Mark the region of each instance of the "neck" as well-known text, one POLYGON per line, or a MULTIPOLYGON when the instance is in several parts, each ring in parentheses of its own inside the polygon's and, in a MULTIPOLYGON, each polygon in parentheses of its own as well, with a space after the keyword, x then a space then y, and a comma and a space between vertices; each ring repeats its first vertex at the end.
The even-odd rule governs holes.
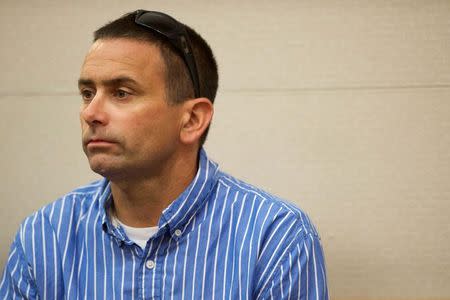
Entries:
POLYGON ((146 227, 157 226, 163 210, 171 204, 186 188, 191 182, 196 174, 198 166, 198 161, 197 152, 181 159, 175 160, 174 162, 165 166, 163 171, 154 176, 148 175, 133 177, 133 179, 111 180, 111 190, 113 198, 114 212, 119 220, 126 225, 134 227, 146 227))

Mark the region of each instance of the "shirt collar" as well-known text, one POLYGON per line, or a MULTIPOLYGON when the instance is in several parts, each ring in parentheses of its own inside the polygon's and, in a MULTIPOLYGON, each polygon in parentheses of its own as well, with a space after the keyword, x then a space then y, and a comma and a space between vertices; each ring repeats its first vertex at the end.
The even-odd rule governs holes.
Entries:
POLYGON ((102 185, 103 189, 101 193, 99 198, 100 206, 100 213, 102 225, 102 229, 116 238, 115 240, 120 244, 123 243, 131 244, 132 242, 127 238, 125 233, 118 224, 115 219, 111 217, 111 209, 110 211, 111 206, 112 196, 111 192, 110 181, 104 178, 104 184, 102 185))
MULTIPOLYGON (((218 165, 207 157, 205 150, 202 147, 199 152, 199 165, 196 175, 192 181, 187 187, 162 213, 158 225, 159 229, 168 229, 171 235, 179 236, 177 233, 180 229, 183 233, 183 227, 191 218, 205 203, 205 201, 217 182, 218 165)), ((100 211, 102 224, 104 230, 117 238, 119 242, 129 242, 120 226, 115 225, 109 216, 109 211, 112 198, 110 184, 109 180, 103 179, 102 189, 99 194, 100 207, 104 207, 100 211)))
POLYGON ((197 173, 195 177, 189 185, 162 213, 158 226, 161 228, 167 226, 172 235, 179 230, 183 231, 183 227, 191 218, 204 204, 210 193, 217 182, 218 165, 207 157, 206 153, 202 147, 199 153, 199 165, 197 173))

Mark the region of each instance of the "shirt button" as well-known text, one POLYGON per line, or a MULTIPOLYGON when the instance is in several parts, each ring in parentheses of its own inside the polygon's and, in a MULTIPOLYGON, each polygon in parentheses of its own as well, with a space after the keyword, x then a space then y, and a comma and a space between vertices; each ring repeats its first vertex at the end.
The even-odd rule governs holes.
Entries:
POLYGON ((155 265, 154 261, 150 260, 148 260, 147 259, 146 266, 148 269, 152 269, 156 266, 155 265))
POLYGON ((182 233, 183 232, 179 229, 176 229, 178 230, 174 230, 176 231, 174 232, 177 237, 180 237, 182 233))

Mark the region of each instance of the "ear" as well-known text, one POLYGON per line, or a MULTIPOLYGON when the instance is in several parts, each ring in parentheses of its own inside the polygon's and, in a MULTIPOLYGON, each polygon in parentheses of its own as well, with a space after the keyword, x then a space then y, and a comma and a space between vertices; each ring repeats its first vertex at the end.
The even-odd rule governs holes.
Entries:
POLYGON ((213 105, 208 98, 197 98, 184 102, 184 109, 182 121, 182 127, 180 133, 180 139, 182 143, 187 144, 192 144, 197 143, 200 139, 202 135, 206 130, 211 122, 214 110, 213 105))

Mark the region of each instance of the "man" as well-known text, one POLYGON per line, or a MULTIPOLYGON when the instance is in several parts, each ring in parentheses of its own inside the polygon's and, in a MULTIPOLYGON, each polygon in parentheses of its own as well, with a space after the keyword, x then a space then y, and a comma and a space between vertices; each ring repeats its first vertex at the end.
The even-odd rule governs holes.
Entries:
POLYGON ((221 172, 216 164, 209 159, 202 147, 211 121, 218 79, 216 62, 208 45, 197 33, 167 15, 158 12, 138 11, 126 15, 104 26, 94 33, 94 42, 83 63, 79 83, 82 105, 80 113, 83 148, 92 170, 102 175, 104 179, 76 190, 38 211, 23 222, 13 242, 0 286, 1 299, 226 299, 328 299, 324 259, 318 235, 308 218, 301 210, 277 198, 221 172))

